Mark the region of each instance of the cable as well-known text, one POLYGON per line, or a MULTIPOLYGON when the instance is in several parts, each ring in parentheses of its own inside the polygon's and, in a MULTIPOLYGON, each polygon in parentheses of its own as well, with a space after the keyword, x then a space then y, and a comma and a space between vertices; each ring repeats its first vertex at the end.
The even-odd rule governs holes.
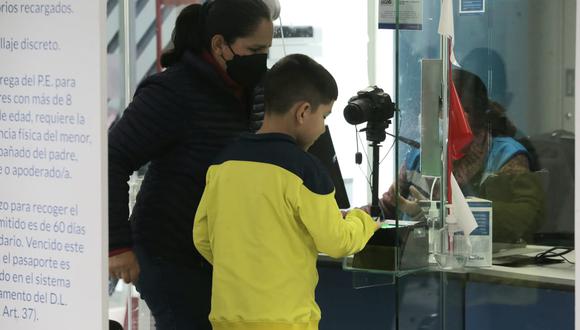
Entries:
MULTIPOLYGON (((370 162, 369 163, 369 158, 366 151, 364 144, 362 143, 360 138, 359 136, 360 132, 358 130, 356 124, 355 127, 357 135, 357 141, 361 143, 362 149, 364 154, 367 161, 368 168, 372 168, 370 162)), ((358 144, 357 147, 358 149, 358 144)))
MULTIPOLYGON (((379 162, 379 165, 383 162, 385 158, 389 155, 393 148, 395 144, 395 140, 394 139, 391 145, 384 156, 383 157, 379 162)), ((359 169, 365 176, 366 180, 371 191, 372 189, 371 177, 367 176, 366 175, 362 170, 359 163, 359 169)), ((356 134, 357 148, 357 153, 359 153, 359 146, 358 144, 360 139, 359 136, 359 132, 355 125, 356 134)), ((378 205, 383 219, 386 219, 386 217, 383 209, 381 205, 378 205)), ((370 169, 370 163, 368 159, 368 156, 366 152, 366 149, 363 148, 364 153, 365 151, 365 156, 367 160, 367 164, 370 169)), ((380 215, 375 218, 375 222, 376 221, 381 219, 380 215)))
POLYGON ((438 178, 439 177, 435 177, 432 184, 430 192, 429 200, 432 201, 433 199, 434 190, 435 184, 438 178))
POLYGON ((550 258, 556 258, 558 257, 571 264, 575 264, 575 263, 567 259, 564 255, 574 250, 574 248, 568 247, 561 247, 557 246, 549 249, 545 251, 538 253, 534 258, 537 264, 538 263, 545 263, 551 261, 555 260, 550 258))
POLYGON ((380 161, 379 164, 380 165, 390 153, 392 150, 395 144, 395 140, 393 140, 393 142, 389 148, 386 153, 380 161))
POLYGON ((561 256, 559 257, 565 260, 565 261, 571 264, 575 264, 576 263, 569 260, 563 256, 561 256))
MULTIPOLYGON (((357 153, 357 161, 358 159, 358 155, 360 154, 359 149, 359 143, 363 144, 360 141, 359 132, 356 125, 354 126, 355 130, 355 134, 357 153)), ((372 186, 370 178, 362 169, 359 162, 356 163, 360 166, 357 166, 365 178, 367 182, 371 188, 372 190, 372 186)), ((368 161, 368 157, 364 148, 364 144, 363 146, 363 150, 365 154, 367 161, 368 168, 370 168, 370 164, 368 161)))
POLYGON ((360 153, 359 148, 359 138, 357 126, 355 124, 354 129, 355 127, 355 132, 356 150, 356 163, 360 165, 361 162, 358 161, 358 157, 360 153))
POLYGON ((366 180, 370 188, 371 186, 372 188, 372 185, 370 179, 364 171, 362 171, 362 169, 359 165, 358 167, 359 169, 366 180))

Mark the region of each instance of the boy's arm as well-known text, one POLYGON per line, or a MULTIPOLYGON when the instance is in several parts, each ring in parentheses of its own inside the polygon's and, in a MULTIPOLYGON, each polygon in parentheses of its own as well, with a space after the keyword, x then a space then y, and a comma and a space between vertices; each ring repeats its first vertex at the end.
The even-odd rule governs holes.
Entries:
POLYGON ((300 200, 298 210, 300 218, 312 237, 319 252, 325 253, 334 258, 338 258, 353 254, 359 251, 364 247, 379 225, 365 212, 359 209, 354 209, 348 212, 344 220, 336 202, 333 193, 322 195, 314 193, 302 186, 300 194, 300 200))
POLYGON ((202 197, 198 207, 194 220, 193 231, 193 238, 194 244, 196 248, 200 253, 209 263, 213 265, 213 255, 211 249, 209 238, 208 224, 207 211, 207 193, 207 187, 202 197))

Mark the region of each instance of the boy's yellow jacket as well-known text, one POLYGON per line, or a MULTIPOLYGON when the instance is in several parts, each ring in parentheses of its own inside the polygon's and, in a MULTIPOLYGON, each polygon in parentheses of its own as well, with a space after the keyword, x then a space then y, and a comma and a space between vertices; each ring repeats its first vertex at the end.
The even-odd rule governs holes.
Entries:
POLYGON ((277 330, 318 329, 321 312, 315 301, 315 289, 318 279, 316 264, 318 251, 334 257, 343 257, 361 250, 374 232, 376 224, 364 211, 354 209, 343 219, 334 198, 334 187, 327 172, 315 158, 299 148, 290 136, 272 133, 243 136, 238 143, 227 149, 209 169, 206 178, 206 187, 195 217, 193 236, 196 248, 213 266, 213 286, 210 319, 214 330, 228 329, 277 330))

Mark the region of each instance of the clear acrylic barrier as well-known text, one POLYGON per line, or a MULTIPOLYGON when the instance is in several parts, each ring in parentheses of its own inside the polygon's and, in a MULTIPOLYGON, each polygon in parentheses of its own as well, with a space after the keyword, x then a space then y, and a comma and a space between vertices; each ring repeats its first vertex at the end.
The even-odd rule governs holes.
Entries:
MULTIPOLYGON (((487 90, 487 98, 480 98, 485 106, 483 117, 474 112, 469 87, 455 81, 460 98, 474 134, 474 139, 464 158, 453 163, 454 173, 464 194, 490 200, 493 207, 493 256, 513 256, 514 260, 531 251, 530 243, 551 246, 573 246, 574 228, 573 198, 574 186, 574 69, 576 0, 552 1, 511 0, 501 1, 467 1, 453 0, 452 4, 455 29, 454 53, 462 69, 477 76, 487 90), (519 149, 520 158, 510 156, 494 165, 494 154, 505 141, 519 149)), ((385 270, 374 267, 363 267, 352 258, 344 259, 343 269, 353 271, 354 287, 378 286, 392 283, 398 293, 394 329, 509 329, 525 327, 531 329, 572 329, 574 320, 574 266, 562 259, 553 260, 554 265, 499 266, 442 270, 432 258, 427 271, 407 271, 401 265, 405 251, 401 245, 383 251, 382 265, 396 265, 385 270), (362 277, 358 272, 391 276, 388 280, 362 277), (544 319, 538 317, 538 312, 549 316, 544 319)), ((424 110, 421 60, 440 59, 445 55, 440 46, 443 42, 437 31, 439 23, 440 1, 425 1, 422 5, 422 29, 413 31, 400 28, 395 31, 396 73, 395 99, 397 104, 396 183, 397 192, 406 198, 419 199, 408 192, 411 181, 427 201, 430 197, 445 206, 446 181, 431 186, 433 180, 421 174, 423 151, 403 140, 430 142, 422 140, 424 110)), ((416 219, 414 214, 408 215, 399 203, 396 214, 401 219, 416 219)), ((447 148, 441 143, 428 148, 447 148)), ((392 1, 400 6, 404 1, 392 1)))

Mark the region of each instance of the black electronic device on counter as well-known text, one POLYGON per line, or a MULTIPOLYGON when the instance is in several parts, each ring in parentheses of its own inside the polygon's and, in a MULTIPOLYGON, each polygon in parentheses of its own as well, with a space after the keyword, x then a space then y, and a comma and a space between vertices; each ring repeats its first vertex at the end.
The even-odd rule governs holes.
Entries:
POLYGON ((401 221, 398 227, 382 228, 377 231, 369 241, 364 249, 354 255, 350 267, 363 270, 398 271, 404 271, 424 268, 428 266, 428 228, 427 223, 423 221, 410 224, 405 221, 401 221))

